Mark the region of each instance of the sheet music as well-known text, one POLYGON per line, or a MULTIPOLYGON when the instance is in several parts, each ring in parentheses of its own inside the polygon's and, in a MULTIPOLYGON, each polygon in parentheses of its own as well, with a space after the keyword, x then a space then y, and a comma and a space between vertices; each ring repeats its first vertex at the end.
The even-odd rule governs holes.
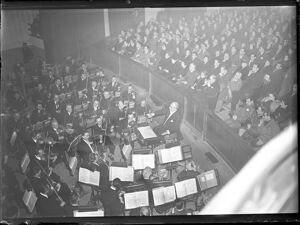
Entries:
POLYGON ((183 181, 177 182, 175 183, 176 193, 177 197, 180 198, 185 197, 185 196, 197 193, 197 189, 196 180, 195 178, 191 178, 193 179, 188 179, 183 181))
POLYGON ((154 202, 155 207, 156 206, 161 205, 170 202, 175 201, 176 199, 175 187, 174 186, 170 186, 168 187, 161 187, 153 189, 152 190, 154 202))
POLYGON ((17 136, 17 135, 16 131, 14 131, 10 139, 10 142, 11 146, 14 146, 17 136))
POLYGON ((24 156, 23 161, 22 159, 21 165, 22 173, 25 173, 27 169, 30 162, 30 159, 28 154, 27 152, 24 156))
POLYGON ((201 190, 205 190, 209 188, 214 187, 218 185, 218 180, 216 175, 215 170, 212 170, 205 172, 197 176, 198 180, 201 190))
POLYGON ((182 153, 181 146, 174 146, 174 147, 166 149, 162 149, 158 150, 158 154, 160 163, 167 163, 172 162, 184 160, 183 159, 182 153))
POLYGON ((140 207, 147 206, 149 205, 148 192, 149 191, 138 191, 140 192, 126 193, 124 195, 125 209, 132 209, 140 207))
POLYGON ((74 210, 73 213, 74 217, 103 217, 104 215, 104 211, 99 209, 100 210, 94 211, 87 211, 81 212, 77 210, 74 210))
POLYGON ((37 199, 36 194, 32 191, 28 191, 26 190, 23 196, 23 201, 26 206, 30 212, 32 212, 35 206, 37 199))
POLYGON ((135 170, 138 170, 143 169, 148 166, 151 168, 155 168, 155 158, 154 154, 133 154, 132 157, 132 165, 135 170))
POLYGON ((133 167, 117 167, 111 166, 109 169, 109 180, 111 181, 116 178, 119 178, 121 181, 132 182, 134 181, 134 171, 133 167))
POLYGON ((79 182, 80 182, 97 186, 99 186, 100 178, 100 173, 99 171, 95 171, 93 172, 85 168, 80 168, 79 170, 79 174, 78 178, 79 182))
POLYGON ((137 128, 141 134, 144 140, 145 139, 156 138, 157 136, 154 132, 152 128, 150 126, 146 126, 144 127, 139 127, 137 128))
POLYGON ((205 176, 207 181, 210 180, 214 179, 214 174, 212 173, 207 174, 205 176))

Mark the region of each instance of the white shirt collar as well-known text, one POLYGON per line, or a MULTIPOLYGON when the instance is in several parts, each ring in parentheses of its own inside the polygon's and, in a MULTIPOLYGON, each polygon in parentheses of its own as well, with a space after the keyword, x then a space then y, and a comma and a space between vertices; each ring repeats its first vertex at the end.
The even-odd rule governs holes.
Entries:
POLYGON ((87 140, 83 139, 84 141, 89 147, 94 154, 95 152, 92 147, 91 145, 87 140))
POLYGON ((165 121, 163 125, 165 124, 174 113, 175 113, 177 112, 172 112, 171 114, 171 111, 168 117, 165 121))

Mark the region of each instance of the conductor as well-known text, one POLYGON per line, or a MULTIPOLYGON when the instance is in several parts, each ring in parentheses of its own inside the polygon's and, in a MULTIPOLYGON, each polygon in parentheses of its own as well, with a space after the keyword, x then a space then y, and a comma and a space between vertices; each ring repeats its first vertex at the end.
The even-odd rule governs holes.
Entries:
POLYGON ((150 114, 150 117, 154 117, 162 115, 164 115, 164 118, 163 123, 153 129, 155 133, 159 136, 163 136, 172 134, 176 133, 178 138, 181 139, 182 135, 180 131, 181 115, 179 111, 179 106, 178 102, 172 102, 167 110, 164 108, 160 110, 150 114))

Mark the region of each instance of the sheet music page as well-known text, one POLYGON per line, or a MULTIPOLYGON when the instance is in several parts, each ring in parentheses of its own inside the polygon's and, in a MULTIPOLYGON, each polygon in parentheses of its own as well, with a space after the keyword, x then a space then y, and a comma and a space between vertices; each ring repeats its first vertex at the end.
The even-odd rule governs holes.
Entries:
POLYGON ((135 170, 140 169, 144 168, 143 167, 142 161, 141 159, 141 155, 139 154, 132 154, 132 165, 135 170))
POLYGON ((21 166, 22 172, 25 173, 25 170, 26 172, 28 166, 30 162, 30 159, 28 153, 26 153, 22 161, 21 166))
POLYGON ((167 163, 172 162, 179 161, 183 159, 182 154, 181 146, 176 146, 171 148, 165 149, 163 149, 159 150, 160 154, 159 152, 160 162, 163 163, 167 163))
POLYGON ((37 197, 34 192, 30 191, 32 192, 29 192, 30 198, 29 196, 29 200, 28 207, 30 212, 32 212, 35 206, 37 199, 37 197))
POLYGON ((175 183, 177 197, 180 198, 185 197, 185 196, 197 193, 197 189, 196 180, 197 179, 194 178, 190 179, 182 181, 175 183))
POLYGON ((125 209, 132 209, 137 208, 136 203, 135 192, 131 193, 125 193, 124 195, 125 209))
POLYGON ((134 182, 134 171, 133 167, 110 167, 109 174, 109 180, 111 181, 116 178, 118 178, 122 181, 134 182))
POLYGON ((160 188, 156 188, 152 189, 153 197, 154 201, 154 205, 156 206, 161 205, 165 203, 165 199, 163 187, 158 187, 160 188))
POLYGON ((90 171, 89 183, 96 186, 99 186, 100 178, 100 173, 101 172, 97 171, 92 172, 90 171))
POLYGON ((138 206, 138 207, 149 206, 148 191, 138 191, 140 192, 135 192, 136 194, 136 202, 138 206))
POLYGON ((164 187, 164 193, 165 203, 171 202, 176 200, 176 195, 175 188, 172 184, 172 186, 166 187, 164 187))
POLYGON ((34 192, 31 191, 29 192, 26 190, 23 196, 23 201, 24 203, 27 207, 30 212, 32 212, 35 206, 37 199, 37 198, 34 192))
POLYGON ((79 212, 78 210, 74 210, 73 213, 74 217, 103 217, 104 215, 104 211, 99 209, 98 211, 93 211, 79 212))
POLYGON ((211 180, 215 178, 213 171, 211 171, 205 175, 207 181, 211 180))
POLYGON ((152 188, 153 193, 154 203, 155 206, 160 205, 171 202, 176 200, 175 186, 170 186, 168 187, 161 187, 153 189, 152 188))
POLYGON ((29 192, 26 190, 23 196, 23 201, 26 206, 28 205, 29 198, 30 196, 29 197, 29 192))
POLYGON ((154 154, 133 154, 132 157, 132 165, 135 170, 138 170, 143 169, 148 166, 151 168, 155 168, 155 158, 154 154))
POLYGON ((80 167, 79 172, 78 180, 83 183, 90 184, 94 185, 99 186, 100 178, 100 173, 99 171, 95 171, 93 172, 85 168, 81 168, 80 167))
POLYGON ((211 171, 207 171, 204 176, 205 176, 206 180, 206 184, 207 188, 209 188, 214 187, 218 185, 218 181, 215 173, 215 170, 209 170, 211 171))
POLYGON ((150 126, 146 126, 144 127, 139 127, 137 128, 141 134, 144 139, 154 138, 158 136, 154 133, 154 132, 152 128, 150 126))
POLYGON ((140 192, 126 193, 124 194, 125 208, 128 209, 132 209, 144 206, 148 206, 149 205, 148 192, 149 191, 138 191, 140 192))

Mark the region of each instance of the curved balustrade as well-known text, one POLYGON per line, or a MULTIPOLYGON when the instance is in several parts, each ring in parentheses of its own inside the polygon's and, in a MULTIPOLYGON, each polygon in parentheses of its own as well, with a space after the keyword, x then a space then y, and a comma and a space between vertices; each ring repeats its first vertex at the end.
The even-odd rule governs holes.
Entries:
POLYGON ((254 154, 255 152, 251 146, 246 141, 242 139, 223 121, 209 110, 204 96, 199 93, 194 93, 183 85, 178 85, 176 84, 154 71, 131 59, 125 56, 119 55, 107 49, 92 53, 93 62, 113 71, 116 74, 123 80, 127 80, 136 85, 145 89, 149 94, 153 95, 164 102, 178 101, 180 105, 184 106, 184 121, 188 123, 196 130, 201 132, 206 141, 219 153, 233 170, 238 172, 254 154))

